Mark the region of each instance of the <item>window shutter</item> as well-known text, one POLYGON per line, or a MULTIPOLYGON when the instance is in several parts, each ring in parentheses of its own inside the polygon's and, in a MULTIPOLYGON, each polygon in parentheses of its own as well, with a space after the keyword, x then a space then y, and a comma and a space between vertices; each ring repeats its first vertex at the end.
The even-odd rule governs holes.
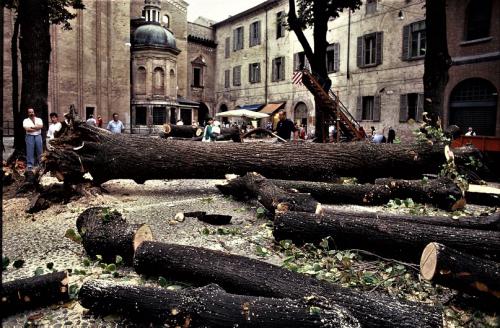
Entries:
POLYGON ((294 71, 299 69, 300 64, 299 53, 295 53, 293 59, 293 65, 294 71))
POLYGON ((377 32, 376 35, 376 63, 377 65, 382 64, 383 46, 383 32, 377 32))
POLYGON ((417 102, 417 112, 416 114, 418 123, 423 121, 424 101, 424 95, 423 93, 419 93, 418 95, 417 102))
POLYGON ((241 85, 241 66, 238 66, 237 69, 237 79, 238 85, 241 85))
POLYGON ((241 27, 241 34, 240 45, 239 49, 243 49, 244 48, 243 44, 244 46, 244 27, 241 27))
POLYGON ((272 62, 272 80, 273 82, 276 81, 276 59, 273 59, 272 62))
POLYGON ((356 116, 356 120, 361 121, 362 121, 362 97, 358 96, 357 99, 356 107, 356 111, 355 116, 356 116))
POLYGON ((261 72, 260 67, 260 63, 259 63, 256 68, 256 82, 260 82, 261 80, 260 74, 261 76, 260 70, 261 72))
POLYGON ((337 72, 339 71, 340 62, 340 55, 339 51, 340 45, 339 43, 335 43, 333 48, 334 50, 334 71, 337 72))
POLYGON ((237 29, 233 30, 233 51, 236 51, 237 47, 238 38, 237 37, 237 29))
POLYGON ((381 115, 381 97, 382 96, 378 95, 374 97, 374 102, 373 117, 373 121, 380 121, 381 115))
POLYGON ((408 120, 408 99, 407 94, 403 94, 401 95, 400 96, 400 106, 399 121, 402 122, 407 122, 408 120))
POLYGON ((357 66, 359 67, 363 67, 363 39, 365 38, 361 37, 358 37, 357 40, 357 66))
POLYGON ((256 36, 255 35, 256 39, 255 45, 260 45, 261 43, 261 35, 260 37, 261 31, 261 21, 258 21, 257 25, 256 36))
POLYGON ((280 74, 280 80, 285 80, 285 57, 281 57, 280 74))
POLYGON ((249 82, 252 82, 252 64, 249 64, 248 67, 248 72, 249 82))
POLYGON ((408 60, 410 57, 409 53, 410 29, 410 25, 407 25, 403 27, 403 31, 402 48, 402 56, 403 60, 408 60))

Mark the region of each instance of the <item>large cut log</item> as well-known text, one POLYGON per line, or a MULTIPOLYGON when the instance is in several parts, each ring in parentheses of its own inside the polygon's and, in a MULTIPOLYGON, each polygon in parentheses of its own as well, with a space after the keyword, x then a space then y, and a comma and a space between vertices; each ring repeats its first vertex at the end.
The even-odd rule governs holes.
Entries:
MULTIPOLYGON (((281 180, 273 179, 269 181, 273 184, 285 190, 294 190, 303 193, 310 193, 313 198, 320 202, 327 204, 344 204, 377 205, 386 204, 389 200, 397 198, 401 199, 412 198, 415 202, 422 203, 430 203, 446 210, 455 210, 461 208, 465 205, 460 188, 451 180, 447 178, 440 178, 433 180, 409 180, 377 179, 374 184, 342 184, 322 182, 287 180, 281 180)), ((237 179, 233 179, 226 184, 218 187, 223 193, 235 195, 242 192, 242 188, 246 185, 237 179)))
POLYGON ((500 300, 500 263, 498 263, 473 256, 469 254, 463 253, 435 242, 428 244, 423 251, 420 261, 420 270, 423 278, 438 284, 474 295, 493 297, 498 303, 500 300))
POLYGON ((363 249, 378 253, 405 259, 409 261, 418 262, 422 251, 429 242, 435 241, 460 250, 483 257, 496 257, 500 255, 500 231, 492 231, 460 228, 416 223, 399 220, 390 220, 364 216, 363 214, 344 215, 345 213, 334 213, 328 212, 318 215, 302 212, 286 212, 275 215, 273 235, 277 241, 289 239, 297 243, 310 242, 318 242, 327 237, 331 236, 335 247, 343 249, 363 249))
POLYGON ((3 282, 1 288, 1 301, 2 317, 26 310, 53 304, 65 302, 69 300, 69 294, 68 285, 69 279, 66 271, 62 272, 55 272, 43 275, 36 276, 24 279, 15 280, 7 282, 3 282))
POLYGON ((300 193, 290 193, 277 186, 261 175, 255 172, 251 172, 241 177, 233 177, 224 184, 216 186, 224 195, 231 195, 236 198, 240 198, 245 196, 257 198, 264 207, 272 213, 276 210, 281 211, 297 211, 310 212, 314 213, 321 210, 321 204, 312 198, 310 194, 300 193))
POLYGON ((227 174, 243 175, 248 172, 256 171, 269 178, 284 179, 297 179, 315 181, 331 181, 340 176, 356 176, 361 179, 373 179, 379 177, 420 177, 423 172, 436 172, 445 160, 443 146, 420 143, 410 145, 358 143, 340 144, 286 143, 275 144, 269 143, 188 143, 124 134, 112 134, 107 131, 76 122, 72 130, 51 142, 54 149, 44 154, 44 161, 47 170, 66 180, 81 177, 86 171, 91 174, 96 184, 115 179, 132 179, 139 183, 150 179, 201 178, 223 178, 227 174))
POLYGON ((228 294, 218 286, 213 284, 201 288, 178 291, 170 291, 162 288, 116 284, 103 280, 90 280, 85 282, 79 292, 79 300, 82 306, 102 315, 113 314, 120 314, 139 322, 144 325, 153 324, 157 326, 180 327, 266 327, 273 328, 278 326, 285 327, 360 327, 358 321, 344 309, 334 304, 309 302, 302 300, 281 299, 228 294), (315 312, 310 311, 311 306, 318 308, 315 312))
POLYGON ((136 251, 134 262, 134 267, 139 274, 154 275, 160 275, 178 281, 186 281, 198 286, 214 283, 218 284, 228 292, 256 296, 298 299, 313 295, 325 297, 330 301, 344 307, 358 319, 363 327, 441 327, 442 323, 441 313, 438 309, 415 303, 396 299, 384 294, 374 292, 366 293, 338 286, 264 262, 249 258, 201 248, 145 241, 136 251))
MULTIPOLYGON (((204 127, 199 127, 193 126, 165 124, 164 129, 165 133, 163 135, 164 138, 192 138, 192 140, 201 140, 204 131, 204 127)), ((219 141, 224 140, 231 140, 235 142, 241 142, 240 131, 238 127, 231 127, 227 128, 222 126, 220 135, 218 135, 216 139, 219 141)))
POLYGON ((135 250, 143 241, 153 239, 151 230, 149 226, 145 224, 131 224, 127 223, 120 213, 103 207, 94 207, 86 210, 79 215, 76 222, 77 229, 82 238, 82 243, 84 248, 89 256, 94 257, 101 254, 103 261, 114 263, 117 255, 121 256, 125 263, 132 263, 135 250))

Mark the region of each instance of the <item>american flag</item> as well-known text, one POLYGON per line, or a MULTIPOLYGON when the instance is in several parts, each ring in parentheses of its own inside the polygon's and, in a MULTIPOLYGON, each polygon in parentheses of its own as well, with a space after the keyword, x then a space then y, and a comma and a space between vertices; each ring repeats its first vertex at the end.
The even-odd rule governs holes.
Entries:
POLYGON ((292 83, 301 86, 303 85, 302 80, 302 74, 303 74, 301 70, 298 70, 293 73, 292 79, 292 83))

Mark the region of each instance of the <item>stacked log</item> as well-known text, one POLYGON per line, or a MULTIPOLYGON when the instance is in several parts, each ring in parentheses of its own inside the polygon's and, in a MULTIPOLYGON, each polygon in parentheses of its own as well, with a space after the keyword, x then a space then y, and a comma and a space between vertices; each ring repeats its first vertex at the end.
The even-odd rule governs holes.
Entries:
POLYGON ((423 251, 420 260, 420 271, 423 278, 438 284, 474 295, 485 297, 495 301, 500 305, 500 263, 498 263, 467 254, 441 244, 432 242, 428 244, 423 251))
POLYGON ((285 327, 340 327, 344 328, 355 327, 360 327, 359 323, 352 315, 342 308, 334 304, 330 304, 326 301, 320 304, 303 300, 282 299, 229 294, 216 285, 211 285, 201 288, 178 291, 170 291, 162 288, 114 284, 103 280, 90 280, 84 283, 79 293, 79 300, 82 306, 100 314, 118 314, 127 316, 145 325, 151 324, 157 326, 180 327, 238 327, 273 328, 278 326, 285 327), (318 309, 315 313, 310 310, 313 305, 318 309))
POLYGON ((336 213, 326 212, 321 215, 301 212, 286 212, 277 214, 274 221, 274 229, 273 233, 276 240, 290 239, 296 243, 311 242, 319 243, 322 239, 329 236, 333 238, 334 247, 342 249, 363 249, 386 255, 404 259, 408 261, 418 262, 423 248, 430 242, 437 242, 442 243, 450 247, 482 257, 497 258, 500 254, 500 231, 494 231, 474 229, 463 229, 459 227, 417 223, 402 218, 399 220, 394 217, 389 219, 385 216, 370 217, 362 213, 336 213))
POLYGON ((131 263, 136 249, 144 241, 153 239, 151 230, 149 226, 145 224, 128 224, 118 211, 112 211, 108 208, 98 207, 93 207, 86 210, 79 215, 76 222, 77 229, 82 238, 82 243, 85 250, 89 256, 94 257, 101 254, 103 261, 114 263, 117 255, 122 256, 124 263, 131 263))
POLYGON ((300 274, 260 261, 241 256, 233 255, 201 248, 146 241, 136 250, 134 261, 134 267, 137 273, 148 275, 160 275, 173 280, 188 282, 197 286, 201 286, 212 283, 216 283, 230 293, 267 297, 301 299, 306 296, 318 296, 327 298, 331 302, 347 309, 359 320, 363 327, 440 327, 442 323, 441 312, 435 308, 402 300, 395 299, 387 295, 373 292, 365 293, 338 286, 300 274))
MULTIPOLYGON (((204 128, 202 127, 183 125, 179 125, 165 124, 163 137, 166 138, 184 139, 196 141, 201 141, 204 130, 204 128)), ((227 140, 231 140, 235 142, 241 142, 240 131, 238 127, 222 127, 221 132, 219 136, 215 139, 219 141, 227 140)))
POLYGON ((67 272, 54 272, 45 275, 41 275, 2 283, 1 290, 1 299, 2 317, 6 316, 26 310, 58 303, 62 303, 69 300, 69 290, 68 286, 69 280, 67 272))

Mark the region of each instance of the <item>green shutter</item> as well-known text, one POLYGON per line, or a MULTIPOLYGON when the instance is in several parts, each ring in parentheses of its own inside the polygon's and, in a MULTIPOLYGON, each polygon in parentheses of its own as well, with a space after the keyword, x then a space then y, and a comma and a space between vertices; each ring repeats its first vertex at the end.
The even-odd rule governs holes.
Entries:
POLYGON ((381 97, 380 95, 376 95, 374 98, 374 102, 373 117, 373 121, 380 121, 381 115, 381 97))
POLYGON ((407 122, 408 120, 408 99, 407 94, 404 94, 400 95, 400 105, 399 122, 407 122))
POLYGON ((410 39, 410 25, 407 25, 403 27, 402 49, 402 59, 404 60, 408 60, 410 57, 410 49, 409 45, 410 39))
POLYGON ((383 52, 383 32, 377 32, 376 35, 376 64, 378 65, 382 64, 383 52))
POLYGON ((362 37, 358 37, 357 40, 357 65, 358 67, 362 67, 364 66, 363 59, 363 42, 364 38, 362 37))

